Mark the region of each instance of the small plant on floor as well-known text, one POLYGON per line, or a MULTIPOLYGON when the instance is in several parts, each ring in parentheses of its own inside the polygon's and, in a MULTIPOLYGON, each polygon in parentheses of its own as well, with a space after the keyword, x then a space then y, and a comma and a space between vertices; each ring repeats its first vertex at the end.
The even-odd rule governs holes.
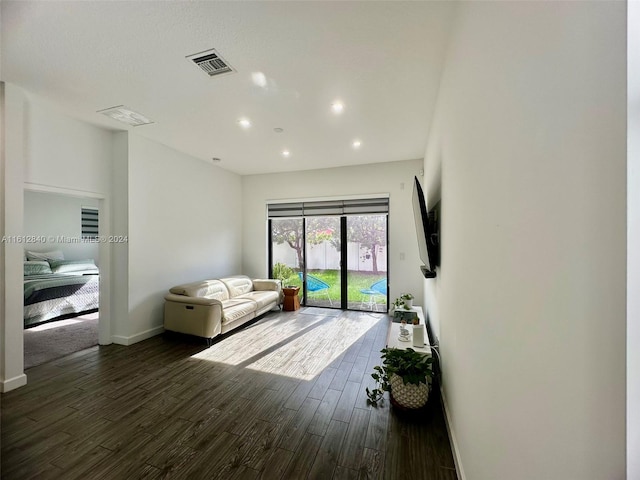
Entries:
POLYGON ((376 382, 375 388, 371 390, 366 387, 366 392, 369 404, 376 406, 383 396, 385 391, 391 392, 391 378, 395 375, 399 376, 402 380, 403 384, 412 384, 417 386, 421 384, 428 384, 428 380, 433 377, 433 372, 432 367, 433 359, 429 356, 419 353, 410 348, 405 349, 385 348, 381 350, 382 366, 375 366, 374 371, 371 375, 376 382))
POLYGON ((273 278, 281 280, 281 284, 284 288, 286 285, 285 283, 294 273, 293 269, 283 263, 277 262, 273 266, 272 274, 273 278))

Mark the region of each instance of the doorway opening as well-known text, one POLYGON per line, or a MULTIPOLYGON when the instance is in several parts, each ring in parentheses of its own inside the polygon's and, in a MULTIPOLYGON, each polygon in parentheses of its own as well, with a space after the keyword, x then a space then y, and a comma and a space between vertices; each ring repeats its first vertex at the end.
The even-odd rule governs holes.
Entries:
POLYGON ((99 198, 41 190, 24 189, 23 233, 28 242, 24 244, 24 290, 23 319, 24 369, 30 368, 99 344, 101 330, 105 329, 104 320, 100 317, 101 287, 100 269, 101 253, 103 247, 99 241, 98 232, 103 200, 99 198))

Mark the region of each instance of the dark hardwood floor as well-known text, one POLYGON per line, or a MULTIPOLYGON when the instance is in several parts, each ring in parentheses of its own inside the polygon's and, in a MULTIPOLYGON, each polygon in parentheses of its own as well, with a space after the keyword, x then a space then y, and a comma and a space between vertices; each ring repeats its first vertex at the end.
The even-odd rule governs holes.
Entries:
POLYGON ((366 403, 365 387, 372 385, 371 368, 380 363, 379 351, 386 343, 387 315, 330 311, 326 316, 296 312, 273 312, 245 328, 224 336, 210 348, 193 338, 161 336, 127 347, 114 345, 94 347, 28 370, 28 385, 1 396, 1 479, 143 479, 151 478, 200 479, 387 479, 457 479, 440 402, 435 388, 425 412, 407 417, 392 408, 388 399, 376 409, 366 403))

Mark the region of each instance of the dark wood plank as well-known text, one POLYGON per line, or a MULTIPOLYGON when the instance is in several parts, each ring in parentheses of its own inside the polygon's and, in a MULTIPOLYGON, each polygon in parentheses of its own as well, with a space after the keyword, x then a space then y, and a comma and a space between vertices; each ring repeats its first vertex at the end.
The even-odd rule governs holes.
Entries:
POLYGON ((363 450, 363 455, 359 472, 359 478, 363 480, 377 480, 383 478, 384 466, 384 460, 385 456, 383 452, 366 448, 363 450))
POLYGON ((388 428, 389 414, 389 407, 378 406, 370 409, 370 419, 366 434, 365 443, 365 447, 373 450, 382 451, 386 451, 386 445, 388 428))
POLYGON ((275 480, 286 479, 284 475, 289 464, 294 457, 294 452, 280 448, 276 448, 270 458, 266 461, 262 470, 260 478, 266 480, 275 480))
POLYGON ((342 393, 339 391, 329 389, 327 390, 323 399, 307 430, 310 433, 317 435, 324 436, 328 427, 342 393))
POLYGON ((342 393, 332 418, 342 422, 349 422, 361 387, 360 383, 352 382, 347 382, 342 393))
POLYGON ((318 408, 321 402, 317 399, 307 398, 299 410, 284 430, 278 446, 294 452, 298 447, 306 432, 309 425, 313 419, 318 408))
POLYGON ((341 466, 357 471, 361 464, 363 453, 366 434, 369 422, 370 411, 355 408, 349 423, 343 447, 340 452, 337 463, 341 466))
POLYGON ((361 383, 365 374, 367 368, 368 362, 368 355, 366 356, 356 357, 352 368, 347 381, 352 382, 361 383))
POLYGON ((335 469, 337 465, 338 457, 340 453, 345 435, 349 424, 340 421, 332 420, 326 434, 323 439, 308 477, 310 479, 319 479, 317 480, 332 478, 335 469))
POLYGON ((323 440, 323 436, 314 435, 307 432, 304 437, 297 450, 296 454, 290 462, 283 476, 283 479, 306 479, 315 461, 318 451, 323 440))
POLYGON ((321 373, 309 394, 307 395, 311 398, 314 398, 322 400, 335 376, 337 369, 328 367, 321 373))
POLYGON ((335 375, 329 386, 329 389, 337 390, 342 391, 346 384, 348 380, 353 364, 352 362, 345 362, 343 361, 338 367, 335 375))
POLYGON ((358 471, 354 470, 338 465, 335 470, 332 479, 335 480, 357 480, 359 475, 358 471))

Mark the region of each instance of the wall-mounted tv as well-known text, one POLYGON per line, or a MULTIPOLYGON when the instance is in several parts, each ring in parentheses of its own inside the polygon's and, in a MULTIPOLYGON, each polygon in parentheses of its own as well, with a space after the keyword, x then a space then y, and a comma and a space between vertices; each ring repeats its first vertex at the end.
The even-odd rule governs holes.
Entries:
POLYGON ((425 264, 420 268, 425 278, 434 278, 436 275, 436 267, 439 263, 439 240, 438 223, 434 217, 436 212, 432 215, 433 221, 430 221, 430 216, 426 204, 423 191, 417 177, 414 177, 414 184, 412 201, 413 205, 415 223, 419 250, 420 259, 425 264))

